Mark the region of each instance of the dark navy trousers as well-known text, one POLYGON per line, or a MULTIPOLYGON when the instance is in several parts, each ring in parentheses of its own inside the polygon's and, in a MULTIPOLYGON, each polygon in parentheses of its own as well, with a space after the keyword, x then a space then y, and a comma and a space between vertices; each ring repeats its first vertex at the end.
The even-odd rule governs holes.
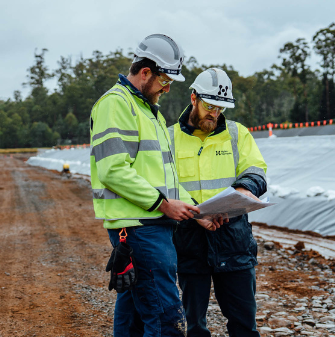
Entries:
MULTIPOLYGON (((133 289, 117 295, 114 316, 114 337, 135 337, 139 336, 148 337, 184 337, 186 333, 186 322, 185 313, 179 298, 179 292, 176 284, 177 258, 175 248, 172 241, 173 229, 173 225, 167 224, 165 225, 150 225, 131 227, 127 227, 127 243, 133 248, 134 256, 138 269, 138 279, 137 283, 133 289)), ((109 229, 108 232, 111 242, 114 247, 119 243, 119 229, 109 229)))
POLYGON ((230 337, 258 337, 260 336, 256 328, 256 303, 255 299, 256 285, 255 268, 231 272, 200 274, 190 274, 178 273, 179 284, 183 292, 182 301, 186 312, 187 322, 187 337, 210 337, 211 335, 206 326, 206 315, 210 296, 211 282, 211 278, 213 280, 215 295, 223 315, 228 319, 227 327, 230 337))

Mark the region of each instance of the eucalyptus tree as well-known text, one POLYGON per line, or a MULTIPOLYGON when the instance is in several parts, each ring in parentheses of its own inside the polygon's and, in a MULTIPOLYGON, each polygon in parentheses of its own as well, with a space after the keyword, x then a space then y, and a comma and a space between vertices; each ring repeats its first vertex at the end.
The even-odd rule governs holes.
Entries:
MULTIPOLYGON (((321 60, 320 64, 323 69, 323 81, 325 85, 325 89, 326 109, 325 114, 329 120, 330 119, 333 111, 335 117, 335 96, 334 87, 335 65, 335 22, 331 24, 330 23, 329 27, 321 29, 313 36, 314 48, 315 52, 320 56, 321 56, 321 60)), ((322 110, 324 109, 321 103, 321 116, 324 114, 322 110)))
MULTIPOLYGON (((308 112, 308 101, 307 84, 308 76, 310 69, 306 62, 307 58, 310 57, 310 48, 308 42, 303 38, 298 38, 295 43, 291 42, 286 43, 283 48, 280 49, 280 53, 279 57, 282 58, 282 65, 291 76, 295 79, 299 79, 303 87, 303 92, 304 118, 307 123, 309 119, 308 112)), ((296 98, 296 103, 298 103, 299 98, 297 89, 295 81, 294 83, 294 94, 296 98)))

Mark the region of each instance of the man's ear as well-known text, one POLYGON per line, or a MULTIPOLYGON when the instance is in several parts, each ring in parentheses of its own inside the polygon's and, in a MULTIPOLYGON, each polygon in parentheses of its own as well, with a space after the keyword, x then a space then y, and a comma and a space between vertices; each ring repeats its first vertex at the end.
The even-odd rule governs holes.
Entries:
POLYGON ((142 81, 147 81, 147 80, 151 74, 151 71, 149 67, 144 67, 146 68, 143 68, 140 70, 141 78, 142 81))
POLYGON ((191 102, 193 106, 196 106, 197 98, 195 94, 193 92, 191 95, 191 102))

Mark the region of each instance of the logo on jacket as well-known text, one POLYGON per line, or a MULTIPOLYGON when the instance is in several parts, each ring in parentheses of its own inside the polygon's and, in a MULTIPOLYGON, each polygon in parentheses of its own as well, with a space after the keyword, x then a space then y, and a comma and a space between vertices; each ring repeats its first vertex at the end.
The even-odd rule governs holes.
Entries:
POLYGON ((232 153, 228 151, 224 150, 220 151, 221 150, 217 150, 216 153, 217 157, 219 155, 231 155, 232 153))

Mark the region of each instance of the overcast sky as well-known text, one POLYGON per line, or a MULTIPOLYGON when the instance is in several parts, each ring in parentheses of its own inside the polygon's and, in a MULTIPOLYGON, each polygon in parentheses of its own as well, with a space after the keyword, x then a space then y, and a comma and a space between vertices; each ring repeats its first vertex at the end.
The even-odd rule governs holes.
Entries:
MULTIPOLYGON (((145 36, 155 33, 163 33, 170 36, 179 42, 184 49, 186 57, 195 56, 200 64, 223 64, 232 65, 241 75, 246 76, 270 67, 273 63, 278 63, 279 49, 287 42, 303 37, 310 41, 315 32, 335 21, 335 0, 308 1, 304 0, 283 0, 279 1, 263 0, 209 0, 205 1, 195 0, 170 0, 166 1, 148 0, 98 0, 94 1, 82 0, 59 0, 55 1, 37 0, 0 0, 0 99, 12 98, 14 90, 21 90, 25 97, 30 90, 22 88, 22 83, 26 80, 27 68, 33 64, 35 47, 39 51, 43 48, 47 48, 46 61, 49 69, 55 69, 60 56, 71 56, 74 61, 82 54, 84 58, 90 57, 95 49, 105 53, 121 48, 126 52, 133 49, 145 36)), ((313 68, 317 67, 318 58, 315 56, 309 61, 313 68)), ((53 89, 54 83, 50 82, 48 87, 53 89)))

